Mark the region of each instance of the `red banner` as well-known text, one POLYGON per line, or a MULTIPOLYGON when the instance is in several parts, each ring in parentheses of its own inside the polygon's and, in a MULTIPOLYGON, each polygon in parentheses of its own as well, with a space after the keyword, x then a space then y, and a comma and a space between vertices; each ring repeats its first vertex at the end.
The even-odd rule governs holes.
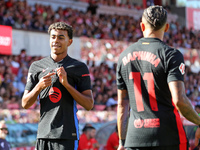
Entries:
POLYGON ((12 53, 12 27, 8 26, 4 26, 0 25, 0 54, 11 55, 12 53))
POLYGON ((187 15, 187 19, 186 20, 187 27, 188 29, 192 28, 196 30, 200 30, 200 22, 199 18, 200 14, 200 9, 192 8, 187 7, 186 9, 187 11, 186 10, 187 15))

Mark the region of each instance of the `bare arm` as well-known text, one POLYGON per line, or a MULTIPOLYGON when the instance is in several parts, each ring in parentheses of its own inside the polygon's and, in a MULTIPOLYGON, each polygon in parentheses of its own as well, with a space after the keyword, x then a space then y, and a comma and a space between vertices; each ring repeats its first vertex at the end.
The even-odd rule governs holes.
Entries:
MULTIPOLYGON (((125 140, 126 136, 128 122, 129 114, 129 101, 124 99, 128 98, 127 97, 127 90, 118 90, 118 102, 117 117, 117 121, 118 131, 119 139, 121 140, 125 140)), ((121 145, 120 144, 118 150, 122 150, 125 148, 121 145)))
POLYGON ((195 124, 200 125, 200 118, 196 111, 193 108, 190 102, 190 101, 185 94, 185 87, 183 82, 181 81, 173 81, 168 84, 172 95, 172 99, 176 107, 181 114, 188 120, 194 123, 195 124))
POLYGON ((69 84, 68 85, 64 85, 65 87, 72 96, 76 101, 76 102, 82 106, 87 110, 91 110, 93 107, 94 102, 92 94, 92 91, 90 90, 86 90, 81 93, 79 92, 73 87, 69 84))
POLYGON ((36 85, 31 91, 25 90, 22 98, 22 107, 26 109, 27 109, 33 105, 37 99, 38 96, 42 89, 44 89, 52 84, 51 76, 56 74, 54 73, 50 73, 48 74, 42 78, 40 80, 36 85))
POLYGON ((92 91, 90 90, 86 90, 81 93, 78 91, 68 83, 67 78, 67 74, 64 69, 65 68, 61 67, 57 69, 57 71, 59 78, 60 83, 64 86, 76 101, 78 103, 82 106, 87 110, 91 110, 93 107, 94 103, 93 94, 92 96, 92 91))
MULTIPOLYGON (((187 119, 195 124, 200 125, 200 118, 197 113, 193 108, 190 102, 190 101, 185 94, 185 90, 184 83, 181 81, 174 81, 169 83, 169 87, 171 92, 173 101, 180 113, 187 119)), ((197 128, 195 135, 195 146, 197 146, 199 142, 200 136, 200 128, 197 128)))

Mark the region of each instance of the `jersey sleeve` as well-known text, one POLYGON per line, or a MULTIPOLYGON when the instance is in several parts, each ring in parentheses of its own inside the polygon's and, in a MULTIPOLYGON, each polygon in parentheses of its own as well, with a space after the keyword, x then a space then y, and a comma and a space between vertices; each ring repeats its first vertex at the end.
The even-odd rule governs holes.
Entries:
POLYGON ((81 69, 78 69, 77 67, 78 79, 77 81, 79 82, 76 83, 77 89, 79 92, 82 92, 86 90, 91 90, 91 83, 90 74, 88 69, 86 65, 84 64, 82 64, 81 67, 81 69))
POLYGON ((32 63, 29 69, 27 78, 27 82, 25 88, 25 90, 31 91, 35 86, 38 82, 37 73, 36 69, 38 68, 36 67, 35 63, 32 63))
POLYGON ((169 55, 168 57, 167 55, 168 59, 167 63, 168 65, 168 72, 167 81, 168 83, 172 81, 178 81, 176 80, 184 81, 185 66, 184 59, 182 53, 178 50, 173 50, 169 55))
POLYGON ((120 90, 124 89, 127 89, 126 85, 122 76, 122 66, 120 65, 122 65, 121 61, 118 61, 117 66, 116 77, 117 81, 117 85, 118 89, 122 89, 120 90))

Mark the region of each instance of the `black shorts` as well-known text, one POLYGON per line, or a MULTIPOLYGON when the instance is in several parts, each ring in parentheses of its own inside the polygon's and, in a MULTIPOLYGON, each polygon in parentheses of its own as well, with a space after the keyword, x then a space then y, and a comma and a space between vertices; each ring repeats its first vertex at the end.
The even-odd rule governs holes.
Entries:
POLYGON ((36 150, 77 150, 78 148, 78 140, 74 140, 58 139, 37 139, 36 144, 36 150))
POLYGON ((128 148, 125 150, 189 150, 189 145, 186 143, 183 144, 171 146, 164 146, 150 147, 144 147, 132 148, 128 148))

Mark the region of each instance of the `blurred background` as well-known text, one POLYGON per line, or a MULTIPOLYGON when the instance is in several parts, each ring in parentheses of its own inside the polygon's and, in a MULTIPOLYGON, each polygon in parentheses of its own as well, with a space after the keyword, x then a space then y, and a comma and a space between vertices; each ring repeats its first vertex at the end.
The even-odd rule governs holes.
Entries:
MULTIPOLYGON (((130 45, 143 36, 139 26, 143 10, 150 5, 161 5, 165 7, 168 12, 168 21, 170 25, 169 31, 165 33, 164 42, 180 50, 184 56, 186 65, 185 82, 185 91, 191 102, 195 110, 200 114, 200 77, 199 73, 200 69, 199 59, 200 47, 200 0, 50 0, 0 0, 0 119, 5 120, 9 130, 9 134, 6 139, 11 143, 12 150, 33 150, 36 138, 37 128, 39 117, 39 101, 30 108, 26 110, 21 108, 21 98, 25 87, 28 70, 31 63, 44 57, 50 55, 48 28, 53 22, 62 21, 66 22, 72 26, 74 30, 73 44, 69 48, 68 52, 70 56, 86 63, 89 69, 91 77, 93 94, 95 101, 94 108, 90 111, 85 111, 81 106, 77 105, 78 110, 79 126, 80 134, 82 134, 83 127, 88 123, 95 127, 96 131, 96 139, 100 145, 100 150, 104 150, 108 137, 115 130, 116 122, 117 101, 116 72, 116 65, 120 53, 130 45)), ((194 134, 197 127, 183 117, 182 118, 190 143, 190 149, 194 150, 194 134)))

